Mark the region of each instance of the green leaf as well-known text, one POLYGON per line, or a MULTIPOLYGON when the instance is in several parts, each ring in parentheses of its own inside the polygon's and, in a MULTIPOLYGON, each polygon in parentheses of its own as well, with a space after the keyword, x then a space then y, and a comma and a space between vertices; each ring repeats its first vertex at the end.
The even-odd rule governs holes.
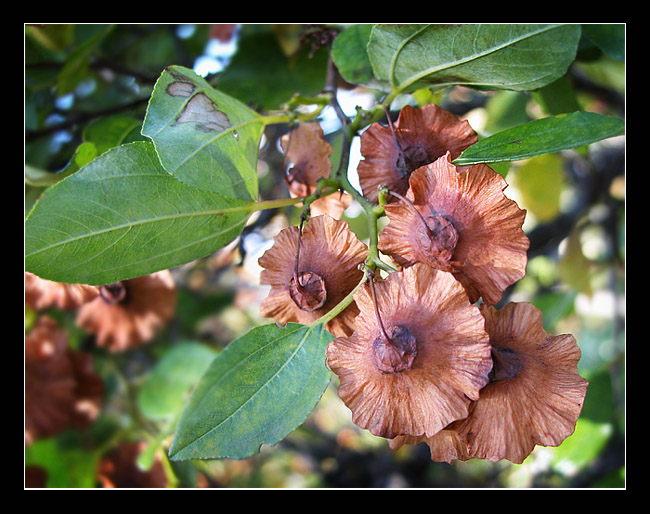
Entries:
POLYGON ((554 115, 578 111, 580 110, 580 105, 577 98, 570 81, 567 76, 565 76, 552 83, 536 91, 531 92, 531 96, 538 102, 547 115, 554 115))
POLYGON ((326 48, 322 47, 311 55, 311 45, 305 45, 293 55, 287 57, 274 33, 263 30, 263 31, 244 34, 238 41, 237 51, 228 65, 218 78, 217 86, 222 91, 254 107, 265 110, 277 110, 296 93, 308 96, 313 95, 322 90, 326 82, 327 66, 329 54, 326 48))
POLYGON ((548 223, 557 217, 560 213, 560 199, 564 186, 565 176, 563 167, 565 162, 559 154, 546 154, 526 161, 519 166, 515 168, 514 174, 510 175, 509 182, 520 194, 518 202, 521 208, 533 215, 538 223, 548 223))
POLYGON ((320 325, 308 326, 291 323, 284 328, 271 324, 255 328, 231 343, 214 361, 195 389, 181 418, 176 435, 169 452, 173 460, 222 458, 245 458, 257 453, 262 444, 274 445, 303 423, 315 406, 329 383, 330 373, 325 364, 325 347, 334 338, 320 325))
POLYGON ((36 466, 45 470, 47 474, 46 487, 51 488, 63 489, 92 488, 97 486, 97 468, 99 457, 98 453, 88 450, 87 441, 85 446, 81 443, 79 435, 70 430, 58 436, 39 439, 25 446, 25 466, 36 466))
MULTIPOLYGON (((109 149, 124 143, 133 142, 130 138, 135 129, 140 129, 142 122, 131 115, 117 114, 96 119, 90 122, 85 128, 83 132, 83 142, 93 142, 97 149, 97 154, 100 155, 109 149)), ((141 135, 139 140, 145 140, 141 135)))
POLYGON ((580 25, 490 24, 459 25, 377 25, 373 29, 368 47, 368 53, 376 78, 390 83, 393 91, 409 92, 426 85, 447 86, 454 84, 525 91, 542 87, 563 75, 575 57, 581 31, 580 25))
POLYGON ((76 149, 71 159, 63 169, 56 173, 46 171, 27 165, 25 167, 25 183, 37 187, 45 187, 53 185, 68 176, 76 172, 95 158, 97 154, 97 147, 91 142, 87 141, 80 144, 76 149))
POLYGON ((92 54, 96 49, 104 38, 113 30, 114 26, 110 25, 102 28, 100 27, 96 33, 69 53, 57 79, 56 91, 58 96, 71 92, 86 75, 89 62, 92 54))
POLYGON ((166 269, 208 255, 232 241, 241 232, 254 204, 193 188, 175 179, 161 167, 152 144, 148 142, 134 142, 110 150, 77 172, 48 189, 27 217, 25 224, 25 269, 46 279, 67 283, 106 284, 166 269))
POLYGON ((206 81, 191 70, 178 66, 171 66, 162 73, 157 82, 149 102, 141 134, 151 138, 164 168, 178 179, 197 188, 219 193, 228 197, 256 201, 258 193, 257 159, 259 143, 264 126, 263 118, 237 100, 211 87, 206 81))
POLYGON ((582 29, 585 37, 598 46, 601 50, 614 59, 621 61, 625 61, 625 36, 626 24, 583 24, 582 29))
POLYGON ((580 418, 576 421, 575 432, 559 446, 551 450, 551 468, 560 473, 569 476, 574 476, 576 472, 589 466, 602 452, 614 431, 612 424, 594 422, 588 419, 580 418))
POLYGON ((343 78, 348 82, 355 84, 369 84, 374 78, 371 65, 367 51, 367 47, 373 26, 370 24, 354 24, 339 34, 333 43, 332 48, 332 58, 338 70, 343 78))
POLYGON ((583 111, 568 113, 532 121, 495 134, 482 140, 466 149, 453 163, 457 165, 462 165, 519 160, 578 147, 624 133, 625 122, 621 118, 583 111))
POLYGON ((203 344, 190 342, 184 342, 174 346, 162 356, 140 390, 137 399, 139 407, 143 414, 150 419, 158 421, 171 419, 183 409, 190 391, 207 369, 217 354, 215 350, 203 344))

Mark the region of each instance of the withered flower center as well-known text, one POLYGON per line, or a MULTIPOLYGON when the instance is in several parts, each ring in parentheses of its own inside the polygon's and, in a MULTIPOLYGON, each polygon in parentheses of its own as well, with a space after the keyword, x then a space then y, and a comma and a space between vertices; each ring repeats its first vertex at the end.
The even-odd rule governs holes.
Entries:
POLYGON ((100 294, 106 303, 113 305, 123 302, 126 299, 127 293, 126 287, 123 282, 117 282, 101 286, 100 287, 100 294))
POLYGON ((417 234, 418 239, 423 249, 429 253, 433 253, 437 260, 441 260, 446 261, 450 260, 458 242, 459 234, 451 221, 443 215, 437 214, 424 218, 427 227, 419 227, 417 234))
POLYGON ((416 338, 411 334, 409 330, 403 327, 393 325, 387 328, 386 333, 390 339, 387 340, 384 334, 380 334, 373 343, 372 348, 374 362, 378 370, 383 373, 395 373, 410 369, 417 354, 417 345, 416 338))
POLYGON ((327 293, 325 283, 321 276, 313 272, 301 272, 297 274, 298 279, 298 283, 296 284, 295 276, 291 278, 288 288, 290 296, 296 305, 303 311, 311 312, 323 306, 327 298, 327 293))
POLYGON ((491 354, 493 362, 493 367, 489 375, 490 382, 495 382, 514 378, 519 374, 521 366, 521 360, 518 354, 513 350, 504 346, 492 345, 491 354))
POLYGON ((400 151, 396 162, 396 166, 398 170, 407 179, 414 170, 431 162, 428 156, 426 149, 418 143, 414 143, 400 151))

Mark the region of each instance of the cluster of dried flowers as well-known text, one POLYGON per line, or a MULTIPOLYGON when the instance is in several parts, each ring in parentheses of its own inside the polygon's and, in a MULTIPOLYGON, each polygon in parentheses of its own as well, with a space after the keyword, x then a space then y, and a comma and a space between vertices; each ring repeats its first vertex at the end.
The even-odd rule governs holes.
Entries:
MULTIPOLYGON (((522 228, 526 212, 504 195, 505 179, 484 164, 457 168, 451 161, 478 139, 468 123, 434 105, 421 108, 404 107, 394 125, 373 124, 360 136, 363 159, 357 168, 364 197, 377 204, 383 194, 388 223, 379 236, 378 249, 400 267, 382 279, 377 272, 368 275, 369 280, 357 289, 349 306, 326 325, 335 338, 327 348, 327 363, 339 379, 338 394, 351 411, 354 424, 388 440, 394 450, 405 444, 428 443, 432 460, 448 462, 476 458, 522 462, 537 445, 557 446, 573 432, 586 394, 587 382, 576 372, 580 351, 572 335, 549 336, 543 329, 541 313, 530 303, 509 303, 497 310, 505 290, 525 275, 529 242, 522 228)), ((302 226, 285 228, 275 239, 274 244, 260 259, 261 283, 272 286, 261 308, 263 315, 281 322, 312 323, 350 294, 363 278, 368 249, 340 218, 340 207, 331 211, 324 206, 302 226)), ((330 177, 329 153, 316 124, 301 124, 283 147, 293 164, 286 181, 295 196, 313 193, 318 176, 330 177)))
MULTIPOLYGON (((28 272, 25 273, 25 305, 38 312, 38 317, 25 337, 25 443, 29 445, 39 439, 55 436, 66 429, 87 429, 97 418, 102 408, 105 390, 103 379, 94 371, 92 355, 87 351, 70 348, 67 334, 49 313, 49 309, 76 312, 76 324, 93 337, 95 344, 111 352, 122 352, 149 342, 174 315, 176 300, 176 288, 170 272, 164 271, 100 287, 78 284, 65 284, 43 279, 28 272)), ((108 470, 114 457, 125 453, 121 448, 101 461, 97 476, 105 487, 117 479, 108 470)), ((26 469, 26 487, 45 487, 46 473, 40 467, 30 467, 26 469)), ((138 479, 132 483, 137 487, 138 480, 152 480, 152 473, 135 473, 138 479)), ((160 483, 161 469, 155 468, 156 483, 160 483)), ((132 457, 135 446, 130 445, 127 457, 132 457)), ((128 458, 121 456, 119 463, 123 468, 128 458)), ((135 457, 130 464, 135 468, 135 457)))

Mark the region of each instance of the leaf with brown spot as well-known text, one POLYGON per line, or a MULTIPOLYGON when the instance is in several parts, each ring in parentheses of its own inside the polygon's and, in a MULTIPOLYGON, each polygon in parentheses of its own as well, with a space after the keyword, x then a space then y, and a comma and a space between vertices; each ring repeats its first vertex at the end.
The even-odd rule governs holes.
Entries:
POLYGON ((264 127, 264 118, 237 100, 215 89, 206 81, 191 70, 178 66, 171 66, 165 70, 159 78, 150 99, 141 134, 151 138, 161 163, 165 170, 179 180, 200 189, 218 193, 226 197, 257 201, 258 189, 257 160, 260 137, 264 127))

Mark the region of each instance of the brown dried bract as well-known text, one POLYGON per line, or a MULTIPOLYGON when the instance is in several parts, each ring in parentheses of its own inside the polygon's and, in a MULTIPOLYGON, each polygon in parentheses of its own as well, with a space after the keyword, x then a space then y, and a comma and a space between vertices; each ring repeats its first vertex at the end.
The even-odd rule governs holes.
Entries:
POLYGON ((492 366, 488 336, 484 329, 484 321, 478 308, 470 304, 464 289, 451 275, 422 264, 417 264, 400 272, 391 273, 386 279, 375 284, 379 314, 393 347, 388 349, 377 320, 370 287, 366 283, 354 295, 360 311, 353 336, 337 338, 328 345, 327 360, 330 367, 339 377, 338 395, 352 412, 352 422, 378 436, 393 438, 399 435, 431 436, 455 420, 467 416, 470 399, 478 399, 479 391, 488 381, 488 374, 492 366), (378 347, 377 340, 383 342, 384 348, 378 347))
POLYGON ((53 319, 47 316, 42 316, 33 328, 25 337, 25 440, 28 444, 38 439, 55 435, 66 429, 80 429, 88 427, 96 418, 99 413, 104 394, 104 385, 102 379, 94 372, 91 356, 83 352, 75 351, 68 348, 68 335, 61 330, 53 319))
MULTIPOLYGON (((324 134, 319 123, 301 123, 299 126, 281 138, 281 145, 286 158, 291 164, 284 178, 289 190, 291 197, 304 197, 313 194, 316 190, 319 178, 330 178, 332 165, 329 157, 333 150, 330 144, 324 140, 324 134)), ((344 210, 351 204, 352 199, 350 195, 345 193, 334 193, 315 200, 310 206, 312 216, 318 216, 324 213, 339 220, 344 210)))
POLYGON ((384 210, 390 221, 379 236, 379 249, 404 267, 419 262, 452 273, 465 287, 472 303, 482 297, 486 303, 495 304, 501 299, 504 290, 525 275, 529 242, 522 228, 526 212, 502 192, 508 186, 503 178, 486 165, 474 165, 460 172, 450 161, 450 153, 410 174, 410 187, 405 197, 410 201, 385 205, 384 210))
POLYGON ((146 448, 146 444, 141 442, 122 442, 119 446, 111 451, 101 459, 97 471, 97 477, 104 488, 163 488, 167 486, 168 480, 160 458, 156 456, 150 469, 144 471, 137 465, 137 460, 141 452, 146 448))
POLYGON ((95 335, 98 346, 105 347, 112 351, 123 351, 151 341, 157 333, 173 316, 175 311, 177 295, 176 287, 170 272, 165 270, 159 272, 100 287, 100 296, 93 301, 85 304, 80 308, 77 317, 77 324, 88 332, 95 335))
POLYGON ((99 292, 99 288, 95 286, 80 284, 65 284, 43 279, 29 272, 25 272, 25 303, 32 308, 39 310, 46 309, 52 307, 64 310, 73 310, 98 296, 99 292))
MULTIPOLYGON (((364 196, 374 203, 378 202, 377 190, 381 184, 400 194, 404 194, 409 188, 409 177, 414 170, 439 158, 449 152, 453 160, 467 148, 478 141, 477 135, 467 121, 433 104, 417 108, 406 105, 401 111, 398 119, 394 124, 395 136, 390 128, 374 122, 361 136, 361 154, 365 157, 360 162, 358 168, 359 180, 364 196)), ((389 201, 394 201, 394 197, 389 197, 389 201)))
MULTIPOLYGON (((294 322, 308 324, 323 316, 348 295, 364 276, 359 267, 367 257, 367 248, 349 228, 347 223, 325 215, 308 219, 302 231, 298 268, 299 282, 305 287, 299 295, 295 286, 294 271, 299 231, 297 227, 289 227, 281 231, 275 238, 274 245, 258 260, 263 269, 260 278, 261 284, 271 286, 269 293, 261 305, 262 316, 273 318, 280 323, 294 322)), ((358 312, 357 306, 353 303, 326 325, 327 329, 335 335, 348 335, 352 333, 356 316, 358 312)))
POLYGON ((286 158, 291 164, 285 177, 285 181, 289 188, 291 195, 295 197, 303 197, 312 194, 316 189, 318 179, 322 177, 329 178, 331 171, 331 162, 329 158, 333 150, 330 144, 323 139, 324 134, 319 123, 301 123, 298 127, 281 137, 281 146, 286 158))
POLYGON ((523 462, 536 445, 557 446, 573 433, 584 402, 588 382, 578 375, 577 366, 581 353, 573 336, 568 334, 552 336, 544 332, 541 313, 531 303, 508 303, 501 311, 485 304, 481 309, 486 321, 486 329, 490 335, 491 345, 500 354, 495 361, 496 371, 491 374, 490 381, 481 391, 479 400, 472 403, 469 416, 452 424, 431 438, 406 441, 401 439, 390 444, 393 448, 404 442, 413 444, 424 441, 430 446, 432 459, 436 461, 463 460, 481 458, 496 462, 504 458, 518 464, 523 462))

